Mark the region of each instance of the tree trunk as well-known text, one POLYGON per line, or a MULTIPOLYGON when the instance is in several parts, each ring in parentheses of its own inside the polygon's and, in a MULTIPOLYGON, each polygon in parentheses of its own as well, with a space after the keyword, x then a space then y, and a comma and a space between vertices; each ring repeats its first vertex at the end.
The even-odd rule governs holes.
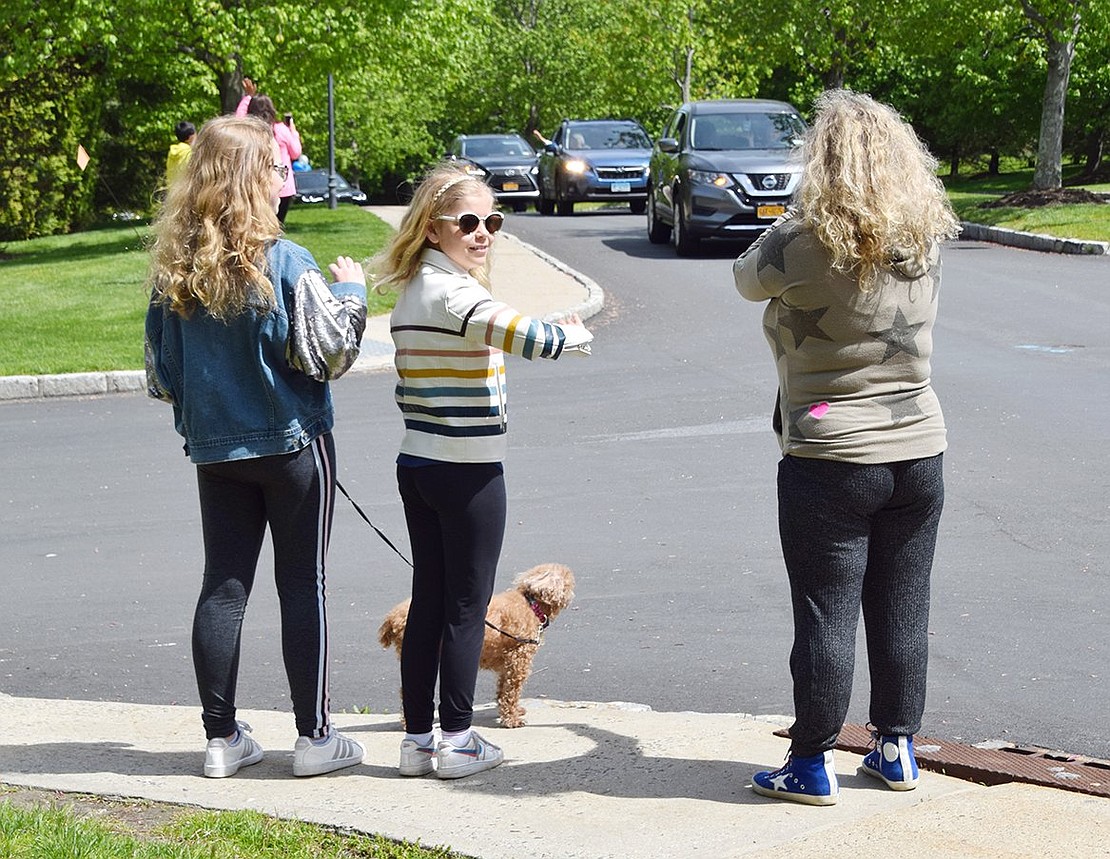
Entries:
POLYGON ((1034 172, 1033 187, 1039 190, 1052 190, 1062 187, 1062 144, 1066 96, 1071 62, 1074 52, 1074 41, 1062 42, 1050 37, 1048 41, 1048 69, 1044 91, 1036 167, 1034 172))
POLYGON ((692 79, 692 67, 695 47, 690 46, 686 48, 684 75, 682 82, 682 99, 683 103, 687 102, 691 100, 692 79))
POLYGON ((1106 133, 1105 129, 1093 129, 1088 132, 1085 148, 1085 164, 1083 176, 1091 179, 1097 175, 1102 159, 1106 133))
POLYGON ((823 84, 826 90, 843 88, 845 79, 845 70, 841 64, 836 63, 826 71, 823 77, 823 84))
POLYGON ((1046 48, 1047 72, 1042 104, 1042 112, 1033 186, 1036 190, 1053 190, 1062 187, 1062 145, 1066 97, 1071 64, 1074 56, 1076 40, 1081 20, 1079 0, 1067 0, 1054 10, 1057 14, 1048 16, 1040 11, 1033 0, 1021 0, 1024 13, 1043 35, 1046 48))
POLYGON ((988 175, 995 176, 1000 175, 1000 151, 996 148, 992 148, 990 151, 990 156, 988 170, 988 175))
POLYGON ((233 72, 220 72, 217 77, 217 82, 222 114, 229 114, 234 113, 241 98, 242 86, 241 75, 237 87, 234 80, 235 76, 233 72))

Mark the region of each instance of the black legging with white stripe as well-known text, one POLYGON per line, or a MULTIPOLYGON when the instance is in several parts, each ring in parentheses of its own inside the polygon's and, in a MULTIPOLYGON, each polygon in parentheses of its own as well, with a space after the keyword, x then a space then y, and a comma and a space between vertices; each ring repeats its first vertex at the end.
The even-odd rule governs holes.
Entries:
POLYGON ((199 465, 197 471, 205 556, 203 585, 194 616, 192 640, 193 659, 202 706, 202 717, 208 739, 229 736, 236 730, 235 694, 239 663, 242 623, 267 525, 272 535, 275 577, 281 612, 282 650, 299 735, 318 738, 327 734, 329 719, 328 635, 326 617, 325 561, 330 534, 335 490, 335 453, 332 435, 327 432, 296 453, 199 465))

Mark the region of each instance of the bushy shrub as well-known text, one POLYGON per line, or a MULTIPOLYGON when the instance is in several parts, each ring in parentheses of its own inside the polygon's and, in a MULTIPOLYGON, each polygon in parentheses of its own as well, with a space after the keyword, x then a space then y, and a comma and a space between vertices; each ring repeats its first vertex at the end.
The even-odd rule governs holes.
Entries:
POLYGON ((0 240, 18 240, 63 232, 92 219, 94 173, 80 171, 76 160, 78 145, 95 152, 95 132, 99 111, 94 102, 95 82, 72 66, 45 68, 0 89, 0 112, 5 124, 4 133, 9 142, 0 161, 0 188, 5 189, 0 205, 0 240))

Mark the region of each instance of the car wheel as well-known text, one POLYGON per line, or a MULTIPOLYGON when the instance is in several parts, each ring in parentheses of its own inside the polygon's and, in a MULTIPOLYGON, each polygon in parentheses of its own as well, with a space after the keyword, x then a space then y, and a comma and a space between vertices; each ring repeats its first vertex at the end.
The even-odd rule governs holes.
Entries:
POLYGON ((630 210, 633 215, 641 215, 645 213, 646 207, 646 200, 634 200, 630 202, 630 210))
POLYGON ((541 191, 541 196, 537 201, 537 210, 542 215, 553 215, 555 210, 555 205, 553 201, 543 196, 541 191))
POLYGON ((677 191, 673 196, 674 204, 674 223, 672 233, 672 242, 677 254, 684 257, 693 255, 699 247, 699 239, 689 234, 684 211, 677 191))
POLYGON ((558 216, 569 216, 573 214, 574 206, 574 201, 567 198, 565 187, 560 187, 561 183, 556 179, 555 187, 556 207, 558 216))
POLYGON ((649 195, 646 203, 647 209, 647 233, 650 244, 665 244, 671 238, 671 227, 659 221, 654 196, 654 190, 649 189, 649 195))

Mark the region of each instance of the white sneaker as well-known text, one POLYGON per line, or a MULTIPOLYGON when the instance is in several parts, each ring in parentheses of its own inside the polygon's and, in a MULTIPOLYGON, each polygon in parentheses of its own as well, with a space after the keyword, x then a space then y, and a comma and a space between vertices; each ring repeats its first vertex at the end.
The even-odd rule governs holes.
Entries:
POLYGON ((436 754, 435 743, 423 746, 410 739, 406 739, 401 742, 400 755, 399 774, 403 776, 421 776, 433 772, 436 754))
POLYGON ((437 763, 436 773, 437 778, 446 779, 460 778, 496 767, 503 761, 503 752, 499 747, 485 740, 473 730, 467 746, 457 747, 447 741, 442 741, 438 744, 436 753, 437 763))
POLYGON ((258 763, 263 757, 263 748, 248 735, 252 728, 246 723, 239 720, 237 738, 230 742, 223 738, 213 738, 207 742, 204 770, 204 776, 212 778, 222 778, 234 775, 240 768, 258 763))
POLYGON ((299 777, 319 775, 362 763, 365 749, 360 743, 332 729, 324 742, 315 741, 305 736, 298 737, 294 750, 293 775, 299 777))

